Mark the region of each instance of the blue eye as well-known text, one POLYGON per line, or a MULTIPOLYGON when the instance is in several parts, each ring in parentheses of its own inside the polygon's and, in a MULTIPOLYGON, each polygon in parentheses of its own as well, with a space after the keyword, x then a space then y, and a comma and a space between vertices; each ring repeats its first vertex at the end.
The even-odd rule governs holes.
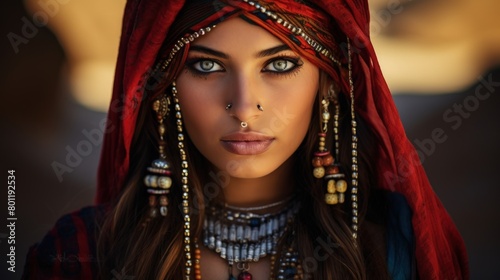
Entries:
POLYGON ((224 68, 218 63, 212 60, 204 59, 200 59, 190 64, 191 67, 195 70, 199 72, 204 73, 219 72, 224 70, 224 68))
POLYGON ((277 59, 270 62, 264 67, 263 71, 266 72, 270 72, 283 73, 291 71, 297 67, 298 65, 298 60, 296 59, 277 59))

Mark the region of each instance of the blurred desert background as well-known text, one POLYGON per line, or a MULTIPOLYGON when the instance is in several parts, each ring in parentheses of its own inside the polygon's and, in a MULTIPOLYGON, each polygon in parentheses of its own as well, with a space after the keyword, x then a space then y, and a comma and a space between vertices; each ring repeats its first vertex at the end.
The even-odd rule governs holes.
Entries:
MULTIPOLYGON (((16 273, 8 272, 6 264, 7 244, 7 228, 0 228, 0 279, 20 279, 27 249, 43 237, 61 215, 93 203, 96 175, 103 133, 102 128, 111 93, 123 11, 125 0, 106 1, 88 0, 20 0, 2 2, 1 14, 0 77, 0 166, 6 180, 7 170, 16 169, 16 273)), ((370 0, 372 21, 370 30, 383 72, 392 91, 409 139, 414 143, 433 187, 454 220, 465 241, 470 259, 471 279, 500 279, 500 147, 500 16, 500 0, 370 0), (446 138, 432 139, 437 132, 445 133, 446 138)), ((1 218, 7 215, 7 187, 0 191, 1 218)))

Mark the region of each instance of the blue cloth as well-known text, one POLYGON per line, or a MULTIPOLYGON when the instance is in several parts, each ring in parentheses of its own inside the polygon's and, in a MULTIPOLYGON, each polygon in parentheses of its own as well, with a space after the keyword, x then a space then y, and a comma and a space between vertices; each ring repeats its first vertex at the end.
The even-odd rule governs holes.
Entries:
POLYGON ((393 280, 397 280, 416 279, 415 254, 415 244, 412 223, 412 215, 411 210, 407 203, 406 199, 401 195, 397 193, 389 193, 388 196, 389 206, 388 210, 387 231, 387 263, 389 272, 393 280))

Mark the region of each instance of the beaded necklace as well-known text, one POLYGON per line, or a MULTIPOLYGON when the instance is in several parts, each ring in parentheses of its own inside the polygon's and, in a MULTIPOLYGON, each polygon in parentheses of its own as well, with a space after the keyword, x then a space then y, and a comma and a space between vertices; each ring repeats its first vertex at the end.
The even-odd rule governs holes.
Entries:
MULTIPOLYGON (((288 234, 286 244, 290 245, 284 248, 278 263, 278 275, 274 275, 277 257, 277 246, 280 239, 288 232, 294 232, 289 230, 300 207, 300 203, 291 197, 284 200, 263 206, 246 208, 227 205, 215 204, 208 208, 205 216, 203 232, 203 245, 216 253, 228 263, 229 280, 251 280, 253 276, 249 271, 251 262, 257 262, 266 255, 271 255, 271 279, 299 279, 299 275, 303 275, 296 249, 291 246, 293 235, 288 234), (258 214, 254 211, 261 211, 282 205, 288 202, 292 202, 287 206, 277 212, 262 214, 258 214), (239 272, 238 278, 234 277, 232 272, 235 265, 239 272)), ((195 240, 195 279, 201 279, 200 262, 201 253, 195 240)))

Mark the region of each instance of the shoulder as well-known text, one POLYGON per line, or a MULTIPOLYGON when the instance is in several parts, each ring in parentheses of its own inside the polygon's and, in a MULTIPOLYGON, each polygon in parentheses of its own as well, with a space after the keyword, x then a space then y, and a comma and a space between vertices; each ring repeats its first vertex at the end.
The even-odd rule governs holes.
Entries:
POLYGON ((62 216, 40 242, 32 246, 29 251, 24 271, 23 279, 48 279, 53 277, 67 279, 92 279, 97 273, 97 265, 96 244, 99 225, 104 216, 106 208, 103 206, 91 206, 62 216))

